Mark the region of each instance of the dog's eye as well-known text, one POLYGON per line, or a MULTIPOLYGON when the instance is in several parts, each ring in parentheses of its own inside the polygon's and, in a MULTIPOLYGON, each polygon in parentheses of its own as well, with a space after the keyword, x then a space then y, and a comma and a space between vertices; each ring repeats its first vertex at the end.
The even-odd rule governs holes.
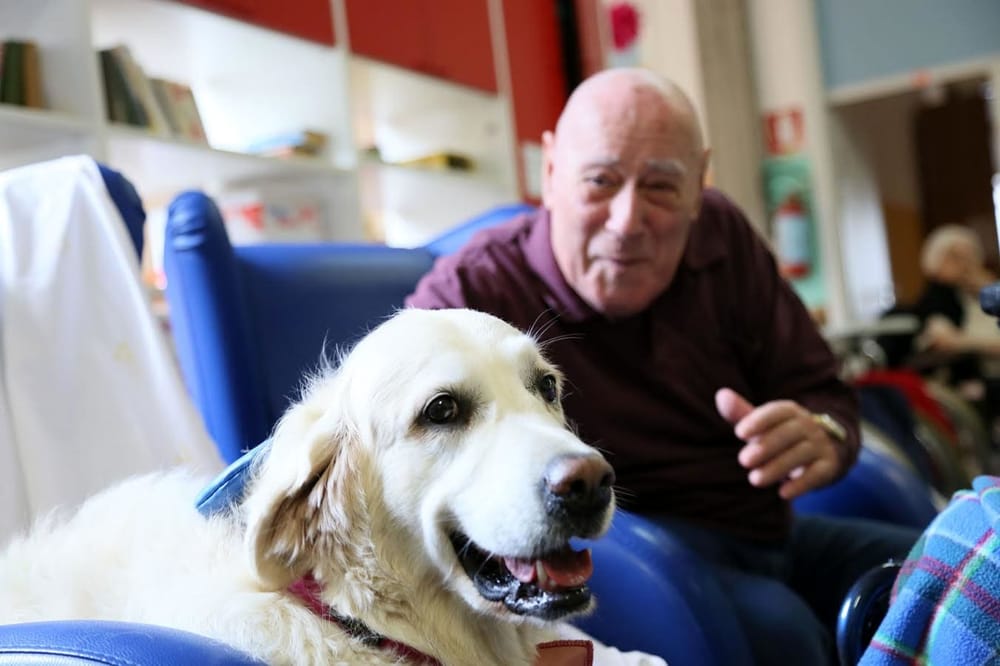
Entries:
POLYGON ((537 389, 544 400, 549 403, 555 403, 558 399, 558 383, 554 375, 550 374, 546 374, 539 379, 537 385, 537 389))
POLYGON ((454 397, 446 393, 442 393, 435 396, 428 402, 423 411, 423 416, 430 422, 436 424, 443 424, 452 422, 456 420, 459 414, 459 407, 458 403, 454 397))

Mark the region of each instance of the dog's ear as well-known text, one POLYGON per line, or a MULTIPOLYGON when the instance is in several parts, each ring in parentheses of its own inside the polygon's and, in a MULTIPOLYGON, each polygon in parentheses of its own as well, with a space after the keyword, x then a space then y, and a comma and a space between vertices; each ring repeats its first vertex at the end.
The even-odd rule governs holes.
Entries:
POLYGON ((357 526, 361 498, 354 489, 357 484, 357 435, 340 413, 337 391, 331 390, 336 380, 329 380, 326 386, 314 387, 303 400, 283 416, 275 430, 267 457, 261 464, 245 503, 246 528, 245 541, 252 570, 262 584, 271 589, 282 589, 309 571, 315 557, 336 558, 339 547, 352 539, 351 534, 357 526))

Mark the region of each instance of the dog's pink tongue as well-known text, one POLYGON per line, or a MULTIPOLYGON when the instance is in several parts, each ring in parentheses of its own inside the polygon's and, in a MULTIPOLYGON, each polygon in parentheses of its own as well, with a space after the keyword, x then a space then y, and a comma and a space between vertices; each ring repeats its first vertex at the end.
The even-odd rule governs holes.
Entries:
POLYGON ((589 580, 593 572, 593 565, 589 548, 577 552, 567 548, 558 553, 542 560, 541 563, 549 579, 561 587, 579 587, 589 580))
POLYGON ((577 552, 567 548, 546 558, 537 560, 510 557, 504 558, 504 563, 513 576, 523 583, 537 582, 544 589, 553 590, 561 588, 574 588, 583 585, 592 576, 593 566, 590 551, 584 550, 577 552), (544 577, 540 571, 544 571, 544 577))
POLYGON ((534 561, 529 559, 507 557, 503 559, 507 568, 515 578, 524 583, 529 583, 534 580, 536 571, 534 561))

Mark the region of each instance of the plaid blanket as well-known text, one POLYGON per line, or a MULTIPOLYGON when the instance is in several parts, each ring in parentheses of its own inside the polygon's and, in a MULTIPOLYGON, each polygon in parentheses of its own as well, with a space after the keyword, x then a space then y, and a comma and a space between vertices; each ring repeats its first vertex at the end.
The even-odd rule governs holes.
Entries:
POLYGON ((893 666, 933 664, 997 664, 1000 660, 1000 497, 1000 477, 982 476, 974 480, 973 489, 956 492, 949 505, 928 527, 907 558, 894 585, 889 610, 860 662, 860 666, 893 666))

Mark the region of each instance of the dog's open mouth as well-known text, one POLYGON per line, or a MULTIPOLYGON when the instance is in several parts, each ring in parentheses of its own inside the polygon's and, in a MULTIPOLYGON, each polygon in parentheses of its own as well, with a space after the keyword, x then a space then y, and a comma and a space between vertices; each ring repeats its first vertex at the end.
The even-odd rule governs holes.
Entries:
POLYGON ((481 596, 490 601, 502 602, 512 613, 554 620, 588 608, 592 595, 586 584, 594 571, 589 550, 575 551, 568 546, 533 559, 496 556, 491 556, 462 534, 452 533, 451 540, 457 555, 466 573, 473 582, 481 596))

